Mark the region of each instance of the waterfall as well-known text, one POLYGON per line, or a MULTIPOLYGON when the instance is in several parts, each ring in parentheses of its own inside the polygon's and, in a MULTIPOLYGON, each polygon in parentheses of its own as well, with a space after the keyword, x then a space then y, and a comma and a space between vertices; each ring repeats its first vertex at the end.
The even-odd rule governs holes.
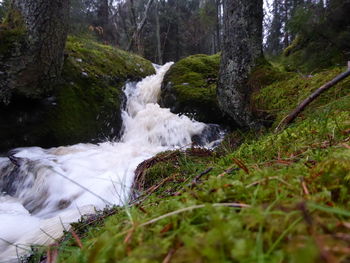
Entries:
MULTIPOLYGON (((194 136, 199 136, 209 129, 207 125, 191 120, 187 117, 175 115, 168 109, 161 108, 157 103, 163 78, 172 63, 168 63, 163 66, 156 66, 156 74, 148 77, 137 83, 128 83, 124 91, 127 98, 126 106, 122 114, 124 129, 123 136, 119 142, 108 142, 97 144, 84 144, 46 149, 36 147, 15 149, 10 152, 8 158, 0 158, 0 262, 16 262, 18 255, 27 255, 31 245, 48 245, 61 237, 64 230, 68 230, 71 223, 78 220, 84 214, 91 214, 110 205, 122 205, 128 202, 131 186, 133 182, 134 172, 138 164, 160 152, 190 145, 194 136)), ((205 140, 201 143, 214 143, 205 140)))

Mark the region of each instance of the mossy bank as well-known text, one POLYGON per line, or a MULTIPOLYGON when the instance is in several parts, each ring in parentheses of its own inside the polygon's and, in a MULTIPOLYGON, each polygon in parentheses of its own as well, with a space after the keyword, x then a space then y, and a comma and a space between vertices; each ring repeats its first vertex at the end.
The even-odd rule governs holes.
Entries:
POLYGON ((154 74, 154 68, 150 62, 136 55, 105 45, 100 44, 91 39, 72 37, 68 37, 61 83, 55 86, 47 96, 40 99, 30 99, 14 96, 10 104, 0 108, 0 135, 2 139, 0 146, 0 152, 18 146, 42 146, 47 147, 84 142, 99 141, 108 138, 118 137, 121 127, 121 108, 123 101, 123 95, 122 88, 126 81, 137 81, 148 75, 154 74))
MULTIPOLYGON (((267 86, 254 95, 257 108, 268 112, 276 118, 272 128, 258 134, 237 131, 227 136, 220 147, 213 152, 197 148, 181 151, 163 153, 138 168, 138 199, 126 207, 107 210, 93 217, 88 217, 74 225, 75 238, 68 232, 58 246, 50 248, 58 253, 58 262, 299 262, 349 262, 348 242, 350 213, 349 209, 350 201, 350 80, 346 80, 322 95, 290 126, 280 133, 275 133, 274 128, 284 116, 312 91, 331 79, 346 68, 333 68, 311 77, 291 73, 284 79, 267 86)), ((40 262, 36 253, 31 262, 40 262)))

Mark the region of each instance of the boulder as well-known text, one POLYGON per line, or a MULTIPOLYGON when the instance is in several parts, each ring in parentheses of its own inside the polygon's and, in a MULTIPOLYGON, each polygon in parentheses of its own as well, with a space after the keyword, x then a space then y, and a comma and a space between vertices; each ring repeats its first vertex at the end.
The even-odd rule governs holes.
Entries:
POLYGON ((122 89, 126 81, 137 81, 156 72, 150 62, 136 55, 87 39, 75 37, 68 37, 65 53, 65 58, 61 82, 53 87, 51 92, 39 98, 29 98, 25 96, 12 96, 11 100, 7 105, 3 104, 0 107, 0 153, 15 147, 26 146, 34 146, 48 147, 73 144, 83 142, 96 142, 119 137, 122 125, 121 114, 121 109, 124 99, 124 95, 122 89))
POLYGON ((184 114, 198 121, 209 123, 214 123, 221 124, 227 122, 227 120, 219 108, 216 95, 217 82, 219 71, 220 57, 219 53, 211 56, 199 54, 185 58, 174 64, 165 77, 162 86, 160 102, 161 106, 164 107, 170 108, 173 113, 184 114))

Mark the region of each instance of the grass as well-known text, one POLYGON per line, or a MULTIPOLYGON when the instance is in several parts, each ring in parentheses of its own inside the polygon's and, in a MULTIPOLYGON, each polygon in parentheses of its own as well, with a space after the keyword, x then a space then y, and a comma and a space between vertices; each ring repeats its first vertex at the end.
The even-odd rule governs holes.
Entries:
MULTIPOLYGON (((311 105, 296 122, 280 133, 274 133, 273 128, 299 101, 344 69, 334 68, 308 78, 296 74, 271 84, 256 94, 256 105, 274 115, 275 123, 271 129, 259 134, 236 132, 227 136, 222 145, 214 152, 203 151, 196 149, 173 153, 161 153, 157 161, 143 171, 144 179, 139 200, 126 208, 114 208, 74 224, 74 229, 82 243, 82 249, 77 244, 77 239, 68 233, 56 248, 59 262, 264 262, 349 262, 350 218, 350 112, 349 79, 330 90, 311 105), (243 208, 222 206, 228 203, 237 203, 249 206, 243 208), (213 168, 196 181, 192 180, 209 168, 213 168)), ((33 258, 32 262, 40 262, 33 258)))

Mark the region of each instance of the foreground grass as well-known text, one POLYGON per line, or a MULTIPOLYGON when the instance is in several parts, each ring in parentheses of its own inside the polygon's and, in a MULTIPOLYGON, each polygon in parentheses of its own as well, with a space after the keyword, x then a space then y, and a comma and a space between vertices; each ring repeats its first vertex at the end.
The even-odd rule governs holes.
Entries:
MULTIPOLYGON (((301 262, 350 262, 350 243, 350 105, 349 82, 345 82, 322 96, 317 102, 312 104, 297 122, 281 133, 275 134, 272 129, 259 135, 234 133, 228 136, 220 147, 214 152, 191 149, 183 152, 163 153, 141 175, 144 179, 140 188, 144 190, 136 203, 123 208, 114 208, 74 225, 74 236, 69 232, 58 246, 52 246, 51 251, 58 251, 58 262, 301 262)), ((265 88, 256 97, 265 110, 276 117, 275 126, 286 112, 311 91, 341 70, 334 69, 309 78, 296 75, 265 88)), ((38 262, 38 258, 33 257, 31 262, 38 262)))

